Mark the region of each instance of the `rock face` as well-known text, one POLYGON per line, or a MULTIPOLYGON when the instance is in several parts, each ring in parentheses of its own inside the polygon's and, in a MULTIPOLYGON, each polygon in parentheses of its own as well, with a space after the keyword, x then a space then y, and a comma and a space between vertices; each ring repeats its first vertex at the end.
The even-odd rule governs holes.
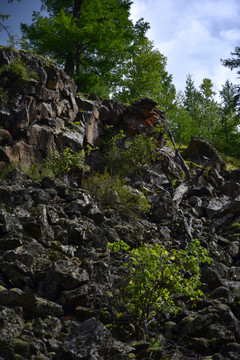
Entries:
MULTIPOLYGON (((9 360, 70 360, 189 359, 238 360, 240 352, 240 194, 239 171, 225 172, 222 164, 217 168, 191 165, 190 172, 191 178, 181 182, 181 170, 166 146, 161 151, 165 162, 154 168, 144 168, 141 174, 128 180, 128 185, 137 191, 139 187, 143 188, 151 206, 149 211, 133 220, 122 216, 118 210, 105 208, 82 188, 48 176, 36 182, 23 172, 16 169, 10 171, 0 182, 0 359, 9 360), (181 249, 194 238, 198 238, 202 246, 208 249, 212 260, 211 264, 202 266, 202 289, 206 295, 193 306, 180 294, 178 299, 181 310, 175 315, 157 314, 155 321, 149 325, 149 331, 144 338, 136 323, 119 303, 121 296, 119 288, 125 275, 123 264, 126 254, 110 252, 106 244, 121 239, 134 248, 143 243, 160 243, 169 248, 181 249), (154 345, 150 340, 157 334, 157 341, 154 345)), ((163 124, 163 134, 167 125, 151 100, 145 99, 130 106, 113 101, 95 101, 75 96, 75 85, 60 69, 51 64, 47 67, 44 59, 20 52, 25 62, 38 73, 39 79, 35 86, 30 82, 23 93, 18 95, 19 108, 15 98, 1 106, 0 156, 3 164, 20 158, 26 166, 33 161, 41 160, 50 149, 60 150, 67 145, 78 151, 86 142, 97 145, 107 125, 113 125, 115 129, 125 129, 130 135, 142 129, 148 132, 155 123, 163 124)), ((10 62, 18 53, 3 49, 1 53, 1 64, 10 62)))
POLYGON ((218 171, 222 171, 226 170, 226 164, 212 144, 212 143, 200 137, 194 136, 192 136, 190 143, 187 150, 189 160, 193 161, 198 164, 203 164, 209 166, 214 165, 214 166, 218 171))
POLYGON ((131 136, 143 131, 150 131, 158 122, 162 127, 162 135, 159 135, 159 145, 164 144, 164 136, 167 126, 164 115, 156 107, 156 103, 149 99, 144 99, 130 106, 125 105, 113 100, 96 101, 88 100, 76 95, 76 86, 69 76, 60 68, 50 61, 21 50, 17 51, 2 47, 0 51, 0 67, 11 64, 19 60, 29 74, 34 71, 34 78, 30 78, 24 83, 24 87, 17 87, 6 79, 0 79, 1 86, 3 90, 2 99, 8 99, 4 102, 0 100, 0 169, 7 163, 20 163, 23 167, 28 168, 35 162, 40 163, 51 151, 62 151, 66 146, 70 147, 75 151, 79 151, 87 143, 94 147, 100 143, 101 136, 110 124, 116 129, 123 129, 131 136))
POLYGON ((10 137, 7 138, 6 134, 2 137, 1 146, 2 158, 10 162, 20 162, 28 167, 34 162, 38 162, 51 151, 56 150, 56 142, 59 135, 70 126, 76 116, 78 109, 75 98, 76 92, 76 87, 72 80, 58 67, 53 63, 42 58, 34 56, 27 52, 11 50, 5 48, 1 48, 0 55, 0 67, 11 64, 17 59, 21 61, 27 71, 34 71, 36 79, 30 78, 28 82, 24 85, 24 89, 15 87, 15 86, 3 81, 3 88, 8 100, 6 103, 1 105, 0 116, 0 124, 1 128, 9 133, 10 137))

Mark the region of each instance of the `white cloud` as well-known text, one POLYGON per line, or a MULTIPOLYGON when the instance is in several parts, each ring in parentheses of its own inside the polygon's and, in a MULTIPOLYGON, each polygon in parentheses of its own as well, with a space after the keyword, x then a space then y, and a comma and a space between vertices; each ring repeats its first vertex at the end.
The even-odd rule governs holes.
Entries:
POLYGON ((216 88, 220 89, 227 79, 234 83, 238 82, 236 72, 232 72, 221 65, 220 60, 230 57, 235 46, 240 46, 240 25, 239 21, 240 9, 240 4, 239 0, 144 0, 135 0, 132 9, 132 16, 135 21, 141 17, 150 23, 151 28, 147 35, 152 40, 154 40, 155 45, 168 59, 167 69, 173 76, 173 82, 178 90, 184 90, 185 86, 186 76, 190 73, 195 81, 195 85, 198 86, 206 76, 212 80, 216 88))
POLYGON ((236 29, 230 29, 221 31, 220 34, 221 38, 227 42, 232 43, 240 43, 240 29, 236 29))

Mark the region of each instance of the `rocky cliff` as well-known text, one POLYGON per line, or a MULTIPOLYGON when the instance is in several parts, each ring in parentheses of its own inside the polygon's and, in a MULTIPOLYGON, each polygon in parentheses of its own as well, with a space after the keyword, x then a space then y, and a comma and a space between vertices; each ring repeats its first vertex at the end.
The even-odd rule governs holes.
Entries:
POLYGON ((226 171, 225 164, 210 144, 202 139, 194 138, 189 146, 189 155, 196 164, 190 163, 190 179, 181 180, 183 171, 174 153, 164 145, 164 136, 167 126, 164 116, 148 98, 129 106, 113 101, 85 99, 76 93, 76 87, 69 77, 53 63, 22 51, 18 52, 4 48, 0 52, 0 66, 13 64, 15 58, 20 58, 27 70, 37 74, 34 79, 29 76, 23 87, 12 87, 5 73, 1 78, 0 143, 0 160, 2 169, 12 162, 21 163, 23 168, 29 168, 33 162, 40 162, 53 150, 60 152, 67 145, 77 152, 88 143, 94 146, 101 144, 101 138, 108 126, 112 125, 116 131, 123 129, 129 137, 141 132, 150 132, 157 123, 162 124, 162 133, 158 140, 163 161, 156 167, 145 167, 140 175, 128 179, 129 186, 134 189, 144 188, 151 206, 150 210, 133 221, 115 210, 104 207, 85 190, 80 187, 49 176, 44 177, 41 181, 36 181, 18 169, 10 170, 0 184, 0 359, 104 360, 145 359, 188 359, 239 360, 240 353, 240 170, 226 171), (116 298, 121 296, 118 290, 121 281, 123 254, 111 252, 106 246, 108 242, 123 240, 133 247, 143 243, 161 243, 170 248, 180 248, 197 237, 202 245, 208 250, 213 262, 202 266, 202 289, 205 295, 194 307, 184 297, 179 299, 180 311, 175 316, 162 313, 151 326, 149 332, 142 336, 137 333, 134 321, 123 308, 118 308, 116 298), (151 337, 159 339, 157 343, 151 344, 151 337))

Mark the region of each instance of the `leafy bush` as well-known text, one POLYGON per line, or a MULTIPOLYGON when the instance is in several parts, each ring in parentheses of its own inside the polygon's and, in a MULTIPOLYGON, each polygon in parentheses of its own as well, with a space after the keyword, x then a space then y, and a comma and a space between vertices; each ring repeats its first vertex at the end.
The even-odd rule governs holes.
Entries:
POLYGON ((32 79, 37 79, 37 74, 33 71, 28 71, 25 64, 22 61, 20 57, 16 57, 10 64, 6 64, 1 67, 0 72, 0 81, 4 86, 5 87, 9 87, 12 89, 16 90, 16 88, 23 87, 32 79))
POLYGON ((123 215, 131 216, 135 217, 139 213, 145 212, 149 209, 149 205, 147 200, 143 194, 139 191, 133 189, 129 186, 119 176, 113 177, 105 170, 104 174, 97 173, 93 175, 88 179, 84 182, 84 187, 106 207, 116 209, 123 215))
POLYGON ((123 242, 108 244, 108 247, 115 251, 122 249, 128 252, 128 260, 125 264, 128 275, 127 280, 122 289, 128 311, 138 320, 139 325, 145 325, 153 319, 160 310, 169 313, 177 313, 179 309, 177 305, 177 296, 182 295, 188 297, 191 301, 196 302, 203 294, 199 287, 201 286, 200 275, 200 264, 205 262, 210 263, 207 250, 202 247, 196 238, 182 250, 175 250, 177 249, 168 250, 162 245, 157 244, 153 245, 147 244, 136 249, 129 250, 129 247, 123 242))
POLYGON ((122 130, 116 135, 114 135, 109 139, 105 142, 104 155, 105 162, 107 167, 110 172, 116 175, 124 176, 128 176, 132 174, 137 172, 141 172, 142 168, 153 163, 159 158, 157 137, 162 127, 156 127, 155 132, 152 137, 144 133, 138 135, 131 141, 126 141, 126 137, 122 130))
POLYGON ((74 172, 80 171, 85 172, 89 171, 89 167, 85 163, 85 153, 83 149, 79 152, 73 152, 73 150, 67 147, 61 154, 54 152, 52 153, 45 159, 43 168, 44 172, 48 172, 48 174, 58 177, 62 177, 69 174, 74 175, 74 172))

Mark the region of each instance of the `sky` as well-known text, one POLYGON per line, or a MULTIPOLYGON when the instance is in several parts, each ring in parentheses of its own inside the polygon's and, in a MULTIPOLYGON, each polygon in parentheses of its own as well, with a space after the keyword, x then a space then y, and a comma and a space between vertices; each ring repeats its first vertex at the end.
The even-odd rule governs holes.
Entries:
POLYGON ((132 17, 134 21, 142 17, 150 23, 151 28, 147 34, 148 38, 153 41, 156 48, 167 57, 167 71, 173 75, 173 82, 177 90, 183 91, 185 88, 187 75, 191 74, 196 87, 198 88, 204 78, 210 78, 215 86, 215 91, 220 90, 228 78, 233 84, 240 84, 235 70, 232 71, 222 65, 219 59, 225 59, 230 57, 236 46, 240 46, 240 0, 135 0, 132 9, 132 17))
MULTIPOLYGON (((177 90, 184 91, 187 75, 191 74, 197 88, 205 77, 212 80, 216 90, 220 90, 227 79, 236 84, 240 84, 235 70, 231 71, 227 68, 221 65, 220 59, 225 59, 231 57, 231 53, 236 46, 240 46, 240 0, 134 0, 132 7, 132 19, 135 21, 142 17, 149 22, 151 28, 147 34, 148 38, 153 41, 156 48, 167 57, 167 71, 173 75, 173 82, 177 90)), ((41 6, 41 0, 21 0, 20 4, 16 0, 9 5, 8 0, 0 0, 0 13, 11 14, 10 18, 3 24, 9 26, 9 32, 12 34, 20 34, 20 23, 31 23, 32 11, 39 11, 41 6)), ((0 31, 0 44, 6 45, 7 38, 4 31, 0 31)))

